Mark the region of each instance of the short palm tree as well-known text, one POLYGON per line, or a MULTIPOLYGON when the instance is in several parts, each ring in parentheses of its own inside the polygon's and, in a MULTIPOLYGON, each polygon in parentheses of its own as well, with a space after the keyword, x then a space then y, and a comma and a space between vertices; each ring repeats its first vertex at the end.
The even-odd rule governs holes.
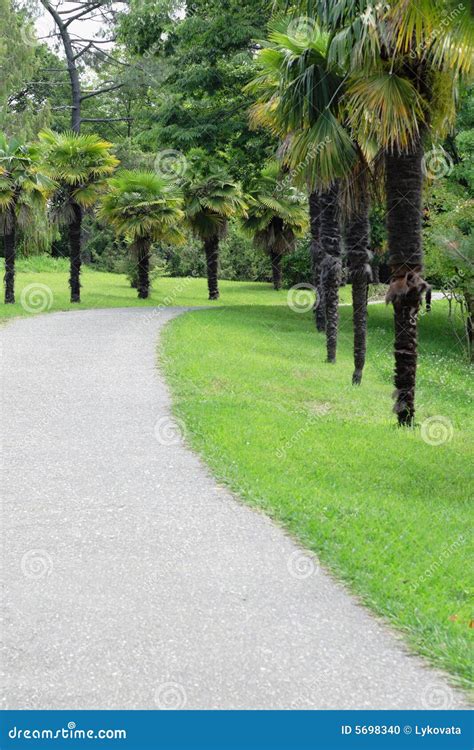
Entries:
POLYGON ((143 299, 148 298, 150 285, 149 276, 149 264, 151 248, 154 242, 179 244, 185 240, 180 228, 184 218, 182 207, 182 192, 175 182, 154 172, 124 171, 109 180, 108 191, 101 199, 98 210, 99 218, 110 224, 117 234, 130 242, 132 253, 136 260, 138 272, 138 298, 143 299))
POLYGON ((427 286, 423 279, 422 220, 422 201, 424 144, 431 139, 444 136, 452 125, 455 113, 455 103, 460 77, 471 70, 474 45, 474 36, 469 4, 456 4, 456 12, 449 13, 451 2, 444 0, 397 0, 391 3, 367 4, 344 0, 335 4, 329 0, 301 0, 317 12, 331 36, 328 57, 333 64, 347 70, 346 105, 350 115, 350 122, 360 142, 372 139, 379 144, 384 158, 389 260, 392 276, 387 302, 393 303, 395 323, 395 411, 400 425, 412 425, 414 421, 417 360, 417 318, 423 294, 427 286))
POLYGON ((302 235, 308 227, 308 214, 306 202, 303 195, 291 184, 287 185, 279 163, 275 161, 268 164, 262 171, 259 177, 251 184, 247 195, 248 205, 247 217, 243 219, 242 224, 245 232, 252 237, 256 246, 268 254, 271 260, 273 285, 276 290, 281 289, 282 277, 282 257, 294 249, 297 238, 302 235))
POLYGON ((81 243, 81 229, 84 210, 93 207, 106 184, 106 178, 112 174, 119 162, 111 152, 112 145, 95 135, 84 135, 71 132, 55 133, 49 130, 40 132, 39 138, 43 148, 45 168, 53 179, 57 182, 59 187, 52 202, 53 217, 60 223, 68 225, 70 250, 70 280, 71 302, 76 303, 80 302, 81 243))
POLYGON ((207 158, 197 150, 195 154, 190 154, 189 166, 183 182, 184 204, 187 222, 194 235, 203 242, 206 258, 209 300, 219 299, 218 277, 220 240, 225 236, 228 222, 231 218, 245 217, 247 207, 240 184, 234 180, 219 164, 207 158))
POLYGON ((41 170, 38 148, 16 140, 9 141, 4 135, 0 133, 0 233, 4 236, 5 259, 5 304, 15 303, 15 294, 14 289, 16 246, 19 228, 28 233, 34 228, 36 219, 44 212, 48 193, 53 189, 54 184, 41 170))

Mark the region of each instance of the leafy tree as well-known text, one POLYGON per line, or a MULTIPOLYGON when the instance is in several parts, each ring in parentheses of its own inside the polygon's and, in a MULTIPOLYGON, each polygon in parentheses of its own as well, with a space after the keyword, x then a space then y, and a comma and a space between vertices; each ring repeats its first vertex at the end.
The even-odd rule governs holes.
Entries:
POLYGON ((294 250, 297 237, 302 235, 308 226, 308 215, 306 202, 296 188, 290 185, 285 186, 285 177, 281 172, 280 165, 276 162, 272 162, 263 169, 258 179, 251 184, 247 197, 248 205, 247 217, 243 220, 243 226, 247 233, 253 237, 255 245, 269 255, 271 260, 273 284, 276 290, 281 289, 282 277, 282 259, 284 255, 294 250))
POLYGON ((59 134, 49 130, 45 130, 40 133, 40 140, 43 150, 45 168, 53 179, 58 183, 59 187, 55 194, 52 209, 53 216, 60 223, 66 224, 68 228, 70 251, 70 277, 71 303, 80 303, 81 239, 81 230, 84 210, 93 207, 106 185, 106 178, 112 174, 119 162, 111 152, 112 144, 94 135, 81 135, 71 131, 59 134))
POLYGON ((207 159, 204 152, 197 150, 189 154, 189 166, 183 182, 184 202, 187 221, 194 235, 202 241, 206 258, 209 300, 219 299, 218 280, 219 258, 219 242, 225 236, 229 219, 245 215, 247 206, 244 200, 241 185, 233 180, 223 168, 216 161, 207 159))
POLYGON ((251 100, 244 87, 254 75, 255 40, 263 37, 270 16, 272 0, 198 0, 190 4, 163 0, 147 3, 132 0, 129 13, 123 16, 119 35, 129 51, 137 56, 137 64, 149 78, 149 106, 138 115, 141 122, 139 142, 143 150, 174 149, 184 152, 194 148, 203 148, 208 153, 226 161, 233 177, 245 182, 256 173, 273 150, 272 139, 264 132, 256 133, 249 128, 247 113, 251 100))
POLYGON ((19 229, 32 233, 37 225, 39 215, 44 211, 48 194, 55 184, 41 171, 39 155, 37 147, 15 140, 8 141, 4 134, 0 134, 0 231, 4 238, 5 258, 5 303, 15 303, 14 287, 16 247, 19 229))
POLYGON ((182 194, 176 182, 155 173, 132 170, 122 172, 109 181, 109 191, 103 196, 98 211, 99 218, 110 224, 118 235, 127 239, 130 243, 133 256, 136 260, 138 271, 138 298, 143 299, 148 298, 150 285, 149 272, 151 246, 155 242, 178 244, 184 241, 184 237, 178 227, 185 217, 182 208, 182 194))

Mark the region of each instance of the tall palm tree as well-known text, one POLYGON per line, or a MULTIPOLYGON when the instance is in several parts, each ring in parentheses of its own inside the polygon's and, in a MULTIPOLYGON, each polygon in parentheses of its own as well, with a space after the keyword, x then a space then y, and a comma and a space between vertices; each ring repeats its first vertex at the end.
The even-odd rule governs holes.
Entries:
POLYGON ((302 236, 308 225, 308 217, 306 203, 302 194, 291 184, 285 184, 285 178, 277 161, 273 161, 264 167, 258 178, 251 183, 247 196, 248 206, 247 216, 242 223, 245 232, 252 237, 256 246, 268 254, 271 260, 273 285, 276 291, 281 289, 282 277, 282 259, 285 254, 291 252, 295 246, 297 237, 302 236))
POLYGON ((39 138, 43 148, 45 168, 59 186, 52 204, 54 218, 68 226, 70 251, 70 279, 71 303, 80 303, 81 241, 81 229, 84 210, 92 207, 105 187, 106 180, 114 171, 119 162, 111 152, 112 144, 95 135, 83 135, 72 132, 58 133, 48 130, 40 132, 39 138))
POLYGON ((414 421, 417 360, 417 317, 422 298, 427 286, 423 278, 422 219, 422 201, 424 144, 431 139, 442 137, 449 131, 454 119, 456 98, 460 77, 472 69, 474 34, 468 4, 458 4, 456 13, 447 13, 450 3, 445 0, 425 0, 415 3, 410 0, 373 4, 343 0, 335 4, 327 0, 309 0, 310 6, 317 10, 331 36, 328 52, 328 61, 349 71, 346 100, 352 127, 360 141, 374 139, 382 149, 384 159, 389 259, 392 276, 387 301, 393 303, 395 324, 395 411, 400 425, 412 425, 414 421))
POLYGON ((319 308, 323 304, 324 316, 319 311, 319 327, 326 330, 327 362, 335 362, 338 326, 338 301, 342 270, 340 219, 338 205, 340 188, 339 181, 351 168, 357 157, 349 133, 344 129, 340 115, 343 80, 337 70, 328 66, 327 51, 330 38, 314 24, 306 37, 294 31, 294 20, 287 18, 277 20, 270 25, 270 33, 258 56, 259 72, 248 88, 258 97, 251 111, 254 124, 268 126, 283 142, 281 151, 282 157, 296 179, 308 185, 310 196, 313 268, 316 286, 321 289, 319 308), (318 228, 316 217, 320 220, 318 228))
POLYGON ((48 192, 52 190, 54 183, 41 171, 39 155, 37 147, 17 140, 9 140, 0 133, 0 232, 4 237, 5 259, 5 293, 4 300, 7 305, 16 302, 14 293, 16 245, 19 229, 30 232, 34 229, 36 222, 45 208, 48 192))
POLYGON ((316 298, 313 310, 314 319, 316 327, 319 332, 325 332, 326 328, 326 317, 324 295, 321 280, 321 269, 324 256, 324 250, 321 241, 321 232, 322 210, 320 196, 318 192, 309 190, 310 236, 311 234, 310 255, 313 284, 316 291, 316 298))
POLYGON ((182 208, 182 192, 175 182, 156 173, 132 170, 122 172, 109 180, 107 193, 102 197, 98 210, 99 218, 110 224, 119 236, 123 237, 130 242, 133 255, 136 259, 138 274, 138 298, 143 299, 149 298, 149 265, 151 246, 156 242, 179 244, 184 241, 184 236, 179 228, 185 218, 182 208))
POLYGON ((194 153, 189 155, 189 166, 183 181, 184 205, 187 222, 195 236, 203 242, 206 259, 209 299, 214 300, 219 299, 218 277, 220 240, 225 236, 229 218, 245 216, 247 207, 240 184, 234 181, 222 167, 214 161, 206 158, 204 154, 196 149, 194 153))

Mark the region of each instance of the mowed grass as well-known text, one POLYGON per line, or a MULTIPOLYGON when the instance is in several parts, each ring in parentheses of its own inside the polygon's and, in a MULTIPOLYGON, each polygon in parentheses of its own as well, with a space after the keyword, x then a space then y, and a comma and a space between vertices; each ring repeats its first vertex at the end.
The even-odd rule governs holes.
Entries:
MULTIPOLYGON (((352 388, 352 339, 351 308, 342 308, 338 364, 326 365, 324 337, 314 331, 311 314, 297 314, 287 306, 287 292, 274 292, 268 284, 221 281, 221 301, 208 303, 206 279, 156 279, 150 300, 138 301, 125 276, 83 270, 82 304, 69 305, 68 263, 40 257, 18 262, 16 305, 0 305, 0 318, 59 310, 140 306, 211 306, 209 310, 190 313, 173 321, 166 329, 160 354, 174 393, 176 411, 185 421, 188 438, 222 480, 249 502, 276 518, 376 611, 404 631, 414 647, 466 683, 470 680, 470 538, 470 514, 472 438, 472 394, 468 369, 442 303, 435 303, 432 315, 421 318, 417 429, 398 431, 390 414, 392 385, 392 314, 382 305, 369 307, 369 358, 362 387, 352 388), (431 433, 432 443, 448 429, 448 441, 433 446, 423 440, 421 425, 433 416, 442 417, 439 433, 431 433), (21 303, 21 293, 28 288, 27 305, 21 303)), ((350 287, 341 288, 341 302, 350 301, 350 287)))
POLYGON ((176 414, 184 420, 189 441, 200 451, 216 475, 248 502, 274 517, 369 605, 403 631, 414 648, 467 684, 471 676, 471 667, 470 526, 469 501, 472 497, 472 397, 468 369, 442 303, 435 303, 432 314, 421 318, 417 426, 413 431, 396 429, 392 413, 392 312, 383 305, 371 306, 368 361, 362 387, 352 387, 352 335, 351 308, 342 308, 338 364, 326 365, 324 337, 313 329, 311 314, 296 314, 286 306, 265 306, 256 298, 253 306, 190 313, 173 321, 166 329, 161 351, 162 364, 172 385, 176 414))
MULTIPOLYGON (((15 317, 48 312, 100 308, 175 306, 210 306, 217 308, 228 306, 257 304, 263 306, 286 305, 286 292, 276 293, 270 285, 261 283, 220 281, 221 300, 208 302, 207 281, 203 278, 175 278, 163 277, 154 280, 149 300, 140 300, 125 275, 97 272, 84 265, 81 276, 81 304, 69 303, 68 261, 63 259, 56 260, 48 257, 37 256, 27 260, 18 260, 15 288, 16 302, 13 306, 0 303, 0 320, 15 317)), ((345 287, 342 291, 344 301, 350 301, 350 289, 345 287)))

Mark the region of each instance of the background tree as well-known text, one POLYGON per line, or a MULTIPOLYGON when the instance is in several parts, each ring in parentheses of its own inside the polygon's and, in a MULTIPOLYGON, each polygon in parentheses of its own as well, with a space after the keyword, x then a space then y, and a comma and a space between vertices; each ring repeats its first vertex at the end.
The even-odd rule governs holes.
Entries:
POLYGON ((92 208, 105 186, 105 181, 114 171, 119 162, 111 152, 112 144, 94 135, 84 135, 71 132, 60 134, 48 130, 40 132, 40 140, 43 148, 45 168, 53 179, 58 183, 59 187, 55 194, 53 204, 53 215, 58 222, 66 224, 68 229, 70 252, 70 278, 71 302, 76 303, 80 302, 81 240, 81 229, 84 209, 92 208))
POLYGON ((151 247, 154 242, 177 244, 184 242, 184 236, 179 228, 184 218, 182 207, 182 192, 175 182, 152 172, 124 171, 109 181, 109 190, 102 198, 98 212, 100 218, 111 225, 116 233, 129 241, 132 257, 136 261, 138 272, 138 298, 143 299, 148 298, 150 285, 149 268, 151 247))
POLYGON ((294 249, 297 237, 301 236, 308 227, 308 214, 306 202, 303 195, 291 184, 282 172, 278 162, 271 162, 262 171, 258 179, 251 184, 247 196, 248 205, 247 216, 243 221, 244 230, 254 239, 255 246, 268 254, 271 260, 273 285, 276 290, 281 289, 282 279, 282 257, 294 249))
POLYGON ((209 160, 203 152, 196 150, 189 155, 189 166, 183 183, 184 201, 186 217, 193 234, 202 241, 206 258, 209 300, 219 299, 218 279, 219 259, 219 244, 226 232, 229 219, 246 215, 246 206, 240 184, 232 179, 221 165, 214 160, 209 160))
POLYGON ((31 235, 35 232, 40 216, 45 208, 48 191, 52 190, 54 183, 41 171, 39 153, 36 147, 14 140, 8 141, 4 135, 0 133, 0 231, 4 238, 5 258, 5 303, 10 304, 15 302, 14 288, 16 247, 18 239, 18 230, 22 229, 31 235))

